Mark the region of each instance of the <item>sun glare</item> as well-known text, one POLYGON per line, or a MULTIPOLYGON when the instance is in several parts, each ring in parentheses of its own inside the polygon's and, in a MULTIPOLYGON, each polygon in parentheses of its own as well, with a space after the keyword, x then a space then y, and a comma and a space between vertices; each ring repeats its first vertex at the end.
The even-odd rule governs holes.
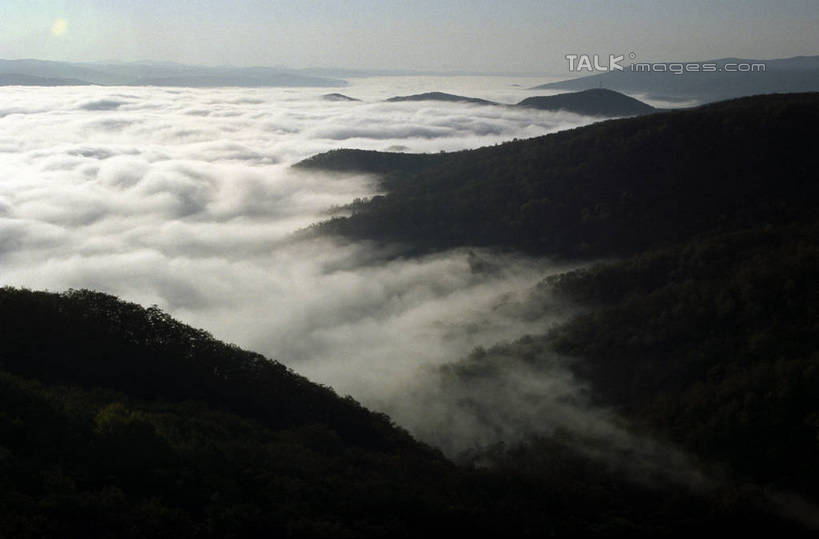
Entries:
POLYGON ((51 31, 54 36, 60 37, 66 32, 67 28, 67 21, 63 19, 58 19, 52 24, 51 31))

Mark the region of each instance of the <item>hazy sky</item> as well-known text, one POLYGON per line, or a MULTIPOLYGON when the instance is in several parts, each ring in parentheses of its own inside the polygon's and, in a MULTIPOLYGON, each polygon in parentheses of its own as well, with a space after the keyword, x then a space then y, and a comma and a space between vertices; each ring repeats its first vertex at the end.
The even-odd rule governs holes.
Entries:
POLYGON ((399 0, 188 0, 180 3, 166 0, 3 0, 0 4, 0 58, 33 58, 80 61, 155 59, 204 64, 281 65, 292 67, 327 67, 497 71, 510 72, 552 72, 566 70, 566 53, 621 53, 635 51, 642 60, 698 60, 732 56, 766 58, 819 54, 819 0, 591 0, 399 0))

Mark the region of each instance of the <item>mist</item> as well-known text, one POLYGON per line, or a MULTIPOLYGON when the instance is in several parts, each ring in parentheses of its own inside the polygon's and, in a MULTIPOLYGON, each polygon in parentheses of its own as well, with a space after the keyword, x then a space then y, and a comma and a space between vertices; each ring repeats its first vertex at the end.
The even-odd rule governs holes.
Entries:
MULTIPOLYGON (((587 388, 573 377, 564 358, 547 358, 538 367, 494 345, 530 335, 541 335, 576 312, 576 307, 556 300, 540 283, 545 277, 574 268, 554 261, 482 250, 461 249, 418 258, 402 258, 392 248, 325 238, 299 239, 294 233, 326 217, 329 210, 378 192, 377 177, 297 171, 289 166, 316 153, 342 147, 382 150, 399 147, 415 152, 452 151, 545 134, 590 123, 595 119, 566 113, 435 102, 383 103, 383 97, 407 92, 412 81, 401 79, 384 86, 368 80, 344 90, 363 102, 328 102, 319 91, 267 89, 101 88, 3 88, 0 112, 0 285, 62 291, 73 287, 100 290, 145 305, 157 305, 181 321, 211 332, 215 337, 261 353, 376 410, 388 413, 396 423, 452 456, 494 444, 521 441, 530 435, 568 429, 585 439, 608 440, 617 451, 637 451, 653 462, 666 462, 670 450, 631 437, 612 413, 591 405, 587 388), (478 373, 466 385, 451 374, 468 363, 491 365, 491 376, 478 373)), ((462 79, 456 92, 515 103, 526 93, 509 80, 496 78, 491 87, 464 88, 471 81, 462 79)), ((412 88, 428 90, 431 81, 419 81, 412 88)))

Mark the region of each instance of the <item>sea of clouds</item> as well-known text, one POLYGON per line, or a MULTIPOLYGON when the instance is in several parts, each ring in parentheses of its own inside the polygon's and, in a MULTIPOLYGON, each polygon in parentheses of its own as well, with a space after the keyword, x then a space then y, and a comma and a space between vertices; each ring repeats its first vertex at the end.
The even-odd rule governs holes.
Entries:
MULTIPOLYGON (((385 97, 443 88, 440 80, 395 78, 357 81, 344 91, 363 102, 340 102, 324 100, 321 91, 304 89, 212 89, 108 87, 0 88, 0 285, 60 291, 70 288, 98 289, 147 306, 154 304, 186 323, 208 330, 218 338, 257 351, 392 416, 397 423, 451 454, 493 443, 515 441, 530 433, 582 425, 583 436, 596 432, 630 449, 637 446, 605 411, 595 410, 584 396, 584 389, 559 360, 537 370, 510 361, 494 378, 466 387, 446 387, 436 368, 467 356, 473 349, 544 332, 570 315, 572 308, 531 292, 545 276, 572 269, 543 259, 465 249, 410 259, 391 256, 388 248, 324 238, 296 239, 293 233, 325 218, 330 210, 376 192, 377 179, 361 175, 339 175, 291 170, 292 164, 319 152, 344 147, 384 150, 398 147, 419 153, 457 150, 539 135, 587 124, 595 119, 571 114, 452 103, 415 102, 383 103, 385 97)), ((456 92, 511 103, 531 94, 507 80, 458 78, 456 92)))

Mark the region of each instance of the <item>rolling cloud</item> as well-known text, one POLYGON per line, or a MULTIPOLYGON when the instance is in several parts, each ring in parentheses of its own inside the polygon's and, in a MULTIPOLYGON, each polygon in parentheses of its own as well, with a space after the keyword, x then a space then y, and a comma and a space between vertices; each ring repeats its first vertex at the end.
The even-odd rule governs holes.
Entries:
POLYGON ((594 409, 564 364, 557 360, 539 371, 511 359, 492 380, 476 378, 474 386, 449 385, 440 368, 469 355, 474 349, 544 331, 567 317, 572 308, 530 293, 546 275, 571 269, 551 262, 483 251, 458 250, 416 259, 403 259, 370 245, 341 243, 328 239, 296 240, 293 233, 323 218, 329 209, 375 193, 374 177, 295 171, 288 166, 315 153, 341 147, 383 150, 394 146, 424 152, 461 149, 538 135, 589 123, 591 119, 569 114, 446 103, 329 102, 316 93, 295 90, 65 87, 39 88, 0 88, 0 284, 54 290, 91 287, 146 305, 155 304, 184 322, 210 330, 216 337, 265 354, 320 382, 389 414, 415 434, 452 454, 482 445, 522 439, 525 434, 572 426, 583 435, 618 440, 617 447, 636 447, 606 412, 594 409))

